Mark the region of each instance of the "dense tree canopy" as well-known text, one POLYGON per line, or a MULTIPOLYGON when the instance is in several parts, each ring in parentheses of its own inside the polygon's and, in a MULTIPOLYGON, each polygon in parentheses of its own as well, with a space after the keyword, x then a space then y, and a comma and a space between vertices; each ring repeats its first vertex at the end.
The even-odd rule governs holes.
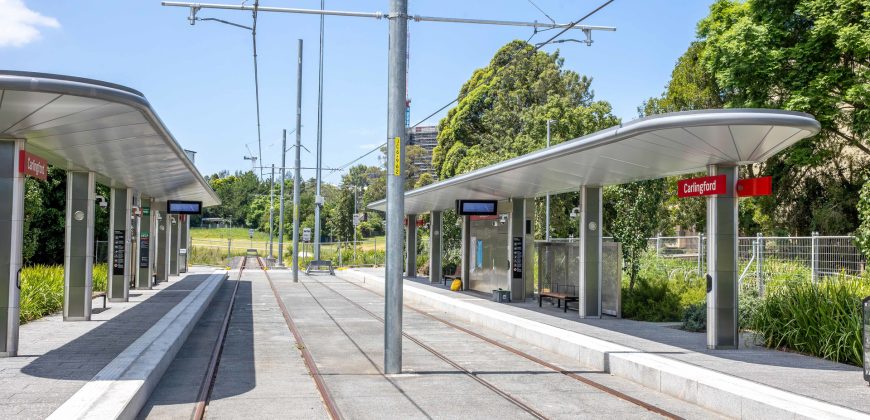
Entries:
POLYGON ((499 49, 488 66, 475 71, 471 78, 460 90, 458 103, 439 124, 438 144, 433 153, 433 167, 441 180, 533 151, 546 146, 546 119, 558 120, 552 135, 554 144, 618 124, 618 119, 611 114, 611 107, 607 102, 596 101, 590 87, 592 80, 573 71, 562 69, 563 62, 558 53, 549 54, 534 50, 533 45, 520 41, 514 41, 499 49))

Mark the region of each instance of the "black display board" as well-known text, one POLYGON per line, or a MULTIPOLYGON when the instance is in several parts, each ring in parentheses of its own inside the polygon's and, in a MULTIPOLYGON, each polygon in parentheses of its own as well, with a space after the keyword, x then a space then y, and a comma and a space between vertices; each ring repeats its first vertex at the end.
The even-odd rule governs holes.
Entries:
POLYGON ((202 201, 193 201, 171 200, 167 200, 167 213, 174 214, 201 214, 202 210, 202 201))
POLYGON ((113 269, 112 271, 113 275, 124 275, 125 255, 125 237, 126 231, 122 229, 123 230, 114 230, 113 235, 113 252, 112 265, 113 269))
POLYGON ((150 239, 147 232, 143 232, 140 238, 140 247, 139 268, 149 268, 149 247, 150 239))
POLYGON ((523 276, 523 237, 513 237, 512 244, 512 278, 517 279, 521 279, 523 276))

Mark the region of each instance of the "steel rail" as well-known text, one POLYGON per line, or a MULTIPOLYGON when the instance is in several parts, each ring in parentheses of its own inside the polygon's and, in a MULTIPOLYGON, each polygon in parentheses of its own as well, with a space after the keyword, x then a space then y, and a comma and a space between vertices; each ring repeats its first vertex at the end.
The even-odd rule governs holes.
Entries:
POLYGON ((241 278, 247 262, 245 257, 239 270, 239 275, 235 285, 231 296, 226 314, 224 317, 222 325, 214 346, 206 373, 200 386, 193 414, 193 420, 201 420, 204 416, 217 375, 217 370, 222 353, 226 336, 228 332, 228 328, 241 278))
MULTIPOLYGON (((574 373, 566 370, 556 365, 480 334, 451 322, 442 319, 406 304, 405 306, 415 312, 465 333, 473 336, 547 368, 581 382, 613 396, 634 404, 647 410, 671 419, 678 420, 682 420, 682 417, 651 404, 630 396, 622 392, 574 373)), ((336 277, 361 289, 378 296, 383 297, 379 293, 343 278, 336 277)), ((348 298, 336 291, 336 293, 343 297, 350 302, 356 304, 348 298)))
POLYGON ((328 413, 333 420, 338 420, 342 418, 341 414, 324 381, 310 352, 304 342, 302 336, 295 323, 292 319, 271 278, 265 265, 260 257, 256 257, 258 263, 263 271, 286 323, 293 335, 298 348, 302 354, 306 366, 316 385, 317 389, 321 396, 322 401, 328 413))
MULTIPOLYGON (((460 365, 442 353, 436 350, 415 337, 403 331, 402 336, 408 339, 430 353, 495 393, 536 418, 541 419, 548 419, 548 417, 528 405, 510 394, 502 390, 493 384, 480 377, 475 373, 460 365)), ((325 283, 318 280, 314 279, 315 282, 331 291, 357 308, 383 323, 384 318, 378 315, 340 293, 325 283)), ((319 303, 319 301, 309 290, 309 294, 319 303)))

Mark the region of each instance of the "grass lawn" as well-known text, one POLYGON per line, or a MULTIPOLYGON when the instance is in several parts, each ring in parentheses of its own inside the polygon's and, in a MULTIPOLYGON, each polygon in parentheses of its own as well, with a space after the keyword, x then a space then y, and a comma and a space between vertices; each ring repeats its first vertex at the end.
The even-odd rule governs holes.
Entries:
MULTIPOLYGON (((247 228, 205 228, 191 227, 191 239, 226 239, 230 238, 234 240, 249 240, 249 232, 247 228)), ((255 230, 253 240, 259 242, 268 241, 269 237, 268 232, 263 232, 255 230)), ((289 239, 289 235, 285 239, 285 240, 289 239)), ((275 239, 277 242, 277 234, 275 239)))

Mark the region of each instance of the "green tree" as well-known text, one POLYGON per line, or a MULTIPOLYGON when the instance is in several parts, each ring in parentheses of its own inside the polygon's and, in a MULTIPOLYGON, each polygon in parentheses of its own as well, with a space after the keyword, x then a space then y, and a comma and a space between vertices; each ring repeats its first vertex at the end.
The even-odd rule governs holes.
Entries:
POLYGON ((711 14, 700 22, 698 28, 699 40, 705 45, 698 59, 706 75, 714 81, 715 88, 725 107, 749 107, 778 108, 811 113, 822 125, 819 135, 802 141, 757 167, 747 167, 746 176, 771 175, 774 179, 774 197, 758 199, 759 213, 771 215, 769 229, 804 235, 813 230, 832 233, 845 233, 857 228, 856 198, 870 166, 870 106, 870 6, 866 0, 749 0, 745 2, 719 0, 711 6, 711 14))
POLYGON ((860 197, 857 205, 857 209, 861 223, 855 233, 856 237, 856 241, 859 247, 869 259, 870 257, 870 177, 861 189, 860 197))
POLYGON ((664 178, 655 180, 641 181, 622 185, 606 187, 604 193, 604 200, 612 209, 612 216, 605 219, 609 231, 617 242, 621 242, 625 270, 629 275, 630 281, 629 290, 633 289, 640 266, 640 259, 648 244, 647 238, 654 235, 659 225, 660 212, 666 185, 664 178))
POLYGON ((460 90, 458 103, 439 124, 438 144, 433 152, 432 162, 439 179, 444 179, 540 149, 546 145, 546 119, 559 120, 552 137, 554 144, 618 124, 619 120, 611 114, 611 107, 607 102, 595 101, 591 87, 591 79, 562 68, 564 63, 558 52, 551 54, 534 50, 533 45, 520 41, 514 41, 499 49, 487 67, 476 70, 460 90))

